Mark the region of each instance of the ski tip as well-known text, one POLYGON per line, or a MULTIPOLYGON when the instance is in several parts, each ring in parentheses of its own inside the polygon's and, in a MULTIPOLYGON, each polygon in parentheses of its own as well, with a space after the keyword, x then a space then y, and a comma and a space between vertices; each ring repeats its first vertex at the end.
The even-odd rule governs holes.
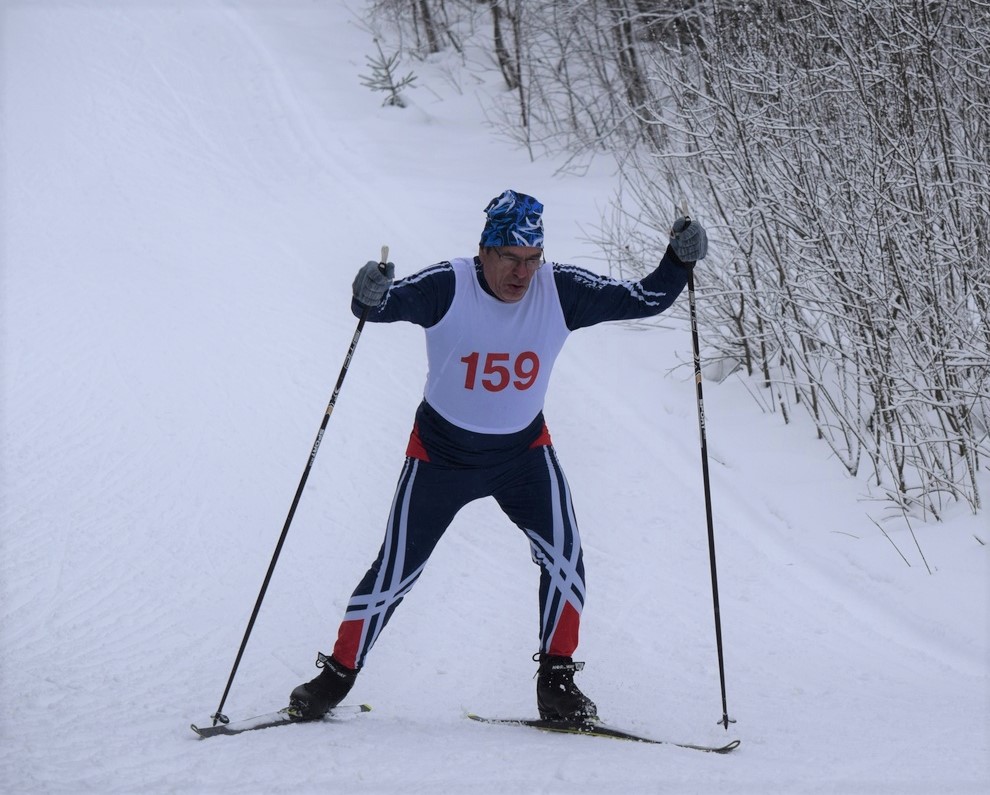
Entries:
POLYGON ((727 754, 738 748, 741 742, 739 739, 735 739, 724 745, 702 746, 695 746, 691 744, 685 744, 681 747, 692 748, 716 754, 727 754))

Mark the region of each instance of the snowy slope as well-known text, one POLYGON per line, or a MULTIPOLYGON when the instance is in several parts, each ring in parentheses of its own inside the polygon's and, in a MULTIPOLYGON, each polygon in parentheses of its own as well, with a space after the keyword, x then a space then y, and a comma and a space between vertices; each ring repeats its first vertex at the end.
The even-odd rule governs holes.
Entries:
MULTIPOLYGON (((740 382, 706 386, 729 711, 744 746, 728 757, 475 725, 463 713, 533 714, 537 574, 524 539, 488 501, 466 508, 372 654, 353 695, 376 709, 343 727, 303 726, 199 742, 187 727, 214 712, 355 325, 348 309, 352 273, 387 243, 401 275, 443 258, 473 253, 487 200, 509 186, 535 194, 547 204, 548 256, 597 268, 594 249, 584 241, 615 185, 604 166, 578 179, 497 142, 482 122, 487 85, 462 75, 460 93, 440 79, 442 63, 417 65, 423 84, 406 110, 387 109, 358 82, 372 45, 357 3, 76 2, 2 5, 2 253, 0 325, 0 787, 9 792, 883 792, 977 792, 990 785, 987 520, 958 511, 940 527, 892 519, 832 462, 809 430, 761 412, 740 382)), ((723 739, 693 384, 684 366, 691 342, 682 321, 669 316, 648 328, 611 325, 575 333, 559 362, 547 406, 549 426, 575 492, 590 587, 580 657, 589 663, 579 681, 610 721, 654 735, 701 742, 723 739)), ((348 594, 376 552, 426 368, 420 329, 398 325, 366 328, 225 710, 237 718, 280 707, 293 686, 312 676, 316 649, 328 650, 348 594)))

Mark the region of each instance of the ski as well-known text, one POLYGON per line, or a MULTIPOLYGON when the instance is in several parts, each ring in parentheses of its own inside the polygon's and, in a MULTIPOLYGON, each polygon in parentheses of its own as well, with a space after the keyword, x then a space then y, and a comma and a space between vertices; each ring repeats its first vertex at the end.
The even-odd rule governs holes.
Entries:
POLYGON ((366 704, 337 706, 329 712, 322 718, 311 720, 301 720, 290 706, 276 712, 261 715, 239 721, 201 727, 191 723, 191 728, 201 739, 221 735, 236 735, 244 732, 298 723, 339 722, 343 718, 370 711, 371 707, 366 704))
POLYGON ((599 721, 556 721, 537 719, 498 718, 484 717, 469 712, 468 717, 473 720, 487 724, 517 726, 523 726, 549 732, 584 735, 651 744, 666 745, 712 753, 723 754, 729 753, 740 745, 740 740, 735 739, 722 746, 711 746, 677 742, 652 738, 609 726, 599 721))

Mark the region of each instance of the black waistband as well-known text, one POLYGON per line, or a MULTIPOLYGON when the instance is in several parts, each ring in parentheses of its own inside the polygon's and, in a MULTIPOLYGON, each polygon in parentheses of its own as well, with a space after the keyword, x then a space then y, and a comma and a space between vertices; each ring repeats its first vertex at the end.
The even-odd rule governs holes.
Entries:
POLYGON ((546 434, 544 417, 541 411, 524 430, 508 434, 488 434, 469 431, 446 420, 424 400, 419 406, 416 413, 416 425, 420 442, 429 456, 430 462, 443 466, 485 467, 499 465, 533 447, 546 434))

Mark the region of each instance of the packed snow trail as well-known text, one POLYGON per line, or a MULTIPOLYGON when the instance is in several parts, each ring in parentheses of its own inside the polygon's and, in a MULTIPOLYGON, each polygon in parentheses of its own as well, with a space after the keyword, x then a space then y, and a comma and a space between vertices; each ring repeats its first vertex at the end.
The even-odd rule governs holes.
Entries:
MULTIPOLYGON (((616 184, 604 165, 576 178, 500 144, 481 120, 500 87, 438 61, 415 65, 424 85, 406 111, 387 109, 359 83, 373 41, 358 4, 101 3, 74 1, 2 6, 3 244, 0 380, 0 782, 17 792, 247 791, 402 792, 976 792, 988 783, 987 565, 985 516, 913 528, 935 572, 927 575, 907 526, 887 522, 889 542, 871 521, 883 508, 859 501, 863 484, 844 479, 808 430, 761 413, 738 381, 705 388, 730 713, 738 722, 727 735, 721 726, 695 408, 687 326, 673 315, 650 327, 611 326, 574 334, 558 363, 546 411, 573 492, 586 550, 589 591, 580 656, 589 663, 580 681, 609 721, 647 733, 708 743, 743 736, 745 744, 730 757, 526 732, 491 732, 464 719, 465 712, 512 716, 533 713, 537 575, 524 537, 487 501, 463 510, 377 647, 353 694, 376 710, 343 726, 308 725, 199 743, 187 728, 213 712, 355 325, 348 307, 353 272, 388 243, 401 274, 474 249, 487 199, 509 186, 538 195, 547 207, 548 257, 601 269, 587 235, 616 184)), ((365 330, 225 711, 234 719, 280 708, 292 687, 313 676, 316 649, 327 650, 351 588, 376 552, 426 369, 421 329, 398 325, 365 330)))

